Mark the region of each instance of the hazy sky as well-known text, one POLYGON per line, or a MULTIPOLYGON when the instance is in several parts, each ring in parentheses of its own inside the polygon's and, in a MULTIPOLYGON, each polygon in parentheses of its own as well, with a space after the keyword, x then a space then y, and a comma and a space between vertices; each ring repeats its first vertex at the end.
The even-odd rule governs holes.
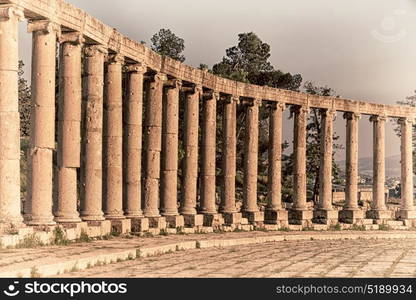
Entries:
MULTIPOLYGON (((271 60, 275 67, 287 72, 300 73, 304 79, 334 88, 342 97, 392 104, 412 94, 416 87, 416 0, 256 0, 212 0, 206 1, 184 0, 154 0, 150 1, 134 0, 67 0, 123 33, 138 41, 143 40, 150 44, 150 37, 161 28, 169 28, 179 36, 185 39, 186 63, 193 66, 205 63, 210 66, 219 61, 225 53, 225 49, 236 44, 238 33, 253 31, 264 41, 271 45, 271 60)), ((371 123, 364 117, 360 123, 360 156, 372 156, 372 140, 371 123)), ((399 139, 393 135, 391 124, 387 128, 386 155, 399 154, 399 139)), ((345 137, 345 123, 339 113, 336 128, 343 144, 345 137)), ((291 123, 285 122, 285 139, 291 139, 292 133, 291 123)), ((30 43, 28 39, 23 38, 22 48, 30 49, 30 43)))

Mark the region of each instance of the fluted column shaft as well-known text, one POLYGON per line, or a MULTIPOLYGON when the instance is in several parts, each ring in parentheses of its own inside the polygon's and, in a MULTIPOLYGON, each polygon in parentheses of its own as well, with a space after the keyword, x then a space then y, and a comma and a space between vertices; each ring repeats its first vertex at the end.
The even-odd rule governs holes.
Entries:
POLYGON ((143 216, 141 205, 141 164, 142 142, 142 124, 143 102, 143 86, 144 74, 146 67, 141 64, 134 64, 127 67, 128 75, 128 82, 126 108, 124 143, 125 147, 124 157, 125 166, 124 168, 125 172, 124 176, 125 196, 124 215, 129 218, 135 218, 143 216))
POLYGON ((292 113, 294 113, 294 149, 293 147, 294 155, 294 195, 293 204, 292 208, 296 210, 303 210, 307 208, 306 203, 307 199, 306 180, 306 132, 307 121, 309 110, 307 107, 297 106, 292 106, 292 113))
POLYGON ((103 109, 104 87, 104 57, 107 53, 107 49, 101 46, 90 46, 85 49, 84 81, 83 98, 85 113, 83 120, 84 133, 82 138, 83 166, 81 170, 81 176, 83 190, 81 202, 81 218, 85 221, 97 221, 104 220, 102 206, 102 199, 103 171, 102 167, 103 155, 103 109))
POLYGON ((236 109, 239 98, 237 97, 232 97, 225 100, 223 104, 224 109, 223 114, 223 142, 222 165, 223 184, 222 187, 222 196, 220 208, 220 211, 224 213, 236 213, 235 196, 236 164, 236 109))
POLYGON ((269 109, 269 139, 268 160, 269 164, 268 169, 268 193, 267 197, 268 201, 267 210, 271 210, 276 211, 282 209, 282 204, 281 199, 282 195, 281 190, 281 176, 282 154, 282 115, 286 105, 282 103, 271 103, 269 109))
POLYGON ((174 80, 170 86, 165 87, 165 93, 163 99, 163 115, 162 138, 162 151, 163 155, 162 160, 162 171, 161 194, 161 211, 163 216, 174 216, 178 215, 178 201, 177 197, 178 193, 178 147, 179 125, 179 101, 180 91, 182 83, 178 80, 174 80))
POLYGON ((258 166, 258 153, 259 131, 259 105, 261 105, 261 99, 253 99, 255 100, 247 104, 246 111, 246 122, 245 135, 244 154, 244 176, 243 199, 243 210, 246 212, 254 212, 259 211, 257 203, 257 188, 258 166))
POLYGON ((122 189, 123 185, 122 174, 122 138, 123 134, 122 111, 122 68, 125 58, 117 54, 109 57, 105 82, 104 127, 104 179, 104 211, 106 219, 120 219, 124 218, 122 203, 122 189))
POLYGON ((413 182, 413 147, 412 143, 413 133, 413 128, 414 120, 409 118, 402 118, 398 120, 401 127, 401 200, 402 198, 401 206, 401 210, 414 211, 413 182))
POLYGON ((67 33, 60 36, 61 48, 60 61, 59 98, 58 125, 58 192, 57 207, 55 213, 55 221, 68 223, 71 222, 80 222, 79 214, 77 210, 78 195, 77 176, 77 170, 80 166, 81 110, 82 89, 81 84, 81 53, 83 41, 83 36, 79 33, 67 33))
POLYGON ((186 94, 185 104, 185 134, 184 138, 185 158, 183 177, 183 190, 181 202, 181 208, 180 210, 183 215, 196 215, 196 209, 197 188, 198 170, 198 144, 199 110, 199 103, 202 91, 202 87, 195 87, 194 92, 186 94))
POLYGON ((202 141, 201 150, 202 156, 201 179, 202 179, 201 186, 201 213, 214 214, 217 212, 216 205, 216 135, 216 112, 217 102, 220 94, 213 92, 212 95, 203 99, 203 109, 202 132, 202 141))
POLYGON ((0 9, 0 132, 1 134, 0 143, 0 224, 5 223, 11 225, 17 225, 21 223, 23 219, 21 215, 20 184, 20 125, 18 105, 18 31, 19 20, 25 18, 22 11, 13 6, 0 5, 0 9))
POLYGON ((386 118, 382 116, 372 116, 370 120, 373 124, 373 195, 372 210, 386 210, 385 197, 385 124, 386 118))
POLYGON ((333 122, 335 111, 325 110, 320 110, 321 118, 321 125, 320 148, 320 158, 319 181, 319 208, 325 210, 332 210, 332 167, 333 145, 333 122))
POLYGON ((163 86, 166 76, 162 74, 156 74, 152 80, 147 83, 147 101, 146 105, 144 129, 143 134, 145 148, 144 159, 143 200, 144 215, 147 217, 159 217, 159 192, 160 170, 160 156, 162 144, 162 116, 163 94, 163 86))
POLYGON ((360 118, 360 115, 352 112, 346 112, 344 115, 347 124, 346 125, 346 189, 345 187, 346 200, 345 209, 358 209, 358 122, 360 118))
POLYGON ((33 32, 32 63, 32 78, 31 82, 32 94, 31 129, 29 162, 30 160, 30 190, 28 197, 27 205, 25 209, 27 216, 28 223, 32 225, 47 225, 54 224, 52 212, 52 205, 53 201, 52 192, 52 178, 53 174, 52 161, 53 152, 55 148, 55 82, 56 60, 55 62, 57 34, 61 29, 58 25, 47 20, 33 21, 28 24, 28 31, 33 32))

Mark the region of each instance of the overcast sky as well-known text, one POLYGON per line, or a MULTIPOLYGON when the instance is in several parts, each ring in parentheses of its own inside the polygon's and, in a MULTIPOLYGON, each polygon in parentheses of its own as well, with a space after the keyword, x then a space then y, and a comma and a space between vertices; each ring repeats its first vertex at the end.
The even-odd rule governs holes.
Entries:
MULTIPOLYGON (((275 67, 287 72, 300 73, 305 81, 309 80, 321 85, 327 85, 335 90, 343 97, 392 104, 412 94, 416 87, 416 0, 256 0, 201 0, 154 0, 150 1, 134 0, 67 0, 133 39, 150 43, 150 37, 161 28, 168 28, 185 40, 185 48, 186 63, 193 66, 205 63, 210 66, 219 61, 225 53, 225 49, 236 44, 238 33, 253 31, 265 42, 271 45, 271 61, 275 67)), ((371 124, 366 117, 360 123, 360 157, 372 155, 372 137, 371 124)), ((399 139, 394 136, 391 124, 387 128, 386 155, 399 154, 399 139)), ((343 144, 345 137, 345 123, 339 113, 336 128, 343 144)), ((23 38, 23 57, 27 56, 30 43, 28 39, 23 38)), ((285 122, 285 138, 291 140, 291 123, 285 122)))

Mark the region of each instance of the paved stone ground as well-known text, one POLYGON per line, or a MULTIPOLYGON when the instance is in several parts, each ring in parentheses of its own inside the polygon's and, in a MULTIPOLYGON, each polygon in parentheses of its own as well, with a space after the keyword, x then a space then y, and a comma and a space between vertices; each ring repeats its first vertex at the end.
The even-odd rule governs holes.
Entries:
POLYGON ((416 239, 406 239, 402 240, 363 240, 289 241, 220 248, 197 249, 177 252, 156 257, 141 258, 134 260, 101 266, 57 276, 58 277, 416 277, 416 239))

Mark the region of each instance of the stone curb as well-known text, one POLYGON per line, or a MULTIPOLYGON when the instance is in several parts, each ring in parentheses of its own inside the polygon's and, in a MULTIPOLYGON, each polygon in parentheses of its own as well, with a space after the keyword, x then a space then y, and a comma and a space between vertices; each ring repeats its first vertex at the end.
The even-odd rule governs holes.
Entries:
POLYGON ((266 236, 247 238, 220 239, 187 241, 158 246, 133 248, 113 253, 96 255, 93 254, 90 256, 47 265, 34 265, 31 267, 13 270, 0 273, 0 278, 10 278, 21 277, 25 278, 34 277, 48 277, 70 272, 87 269, 91 267, 112 263, 140 258, 162 255, 163 254, 192 249, 199 249, 217 247, 221 248, 224 247, 239 246, 251 244, 258 244, 271 242, 288 241, 323 240, 354 240, 363 239, 367 240, 374 239, 393 239, 416 238, 416 232, 411 234, 407 233, 382 233, 362 234, 327 234, 323 235, 315 234, 299 235, 301 234, 280 235, 266 236))

